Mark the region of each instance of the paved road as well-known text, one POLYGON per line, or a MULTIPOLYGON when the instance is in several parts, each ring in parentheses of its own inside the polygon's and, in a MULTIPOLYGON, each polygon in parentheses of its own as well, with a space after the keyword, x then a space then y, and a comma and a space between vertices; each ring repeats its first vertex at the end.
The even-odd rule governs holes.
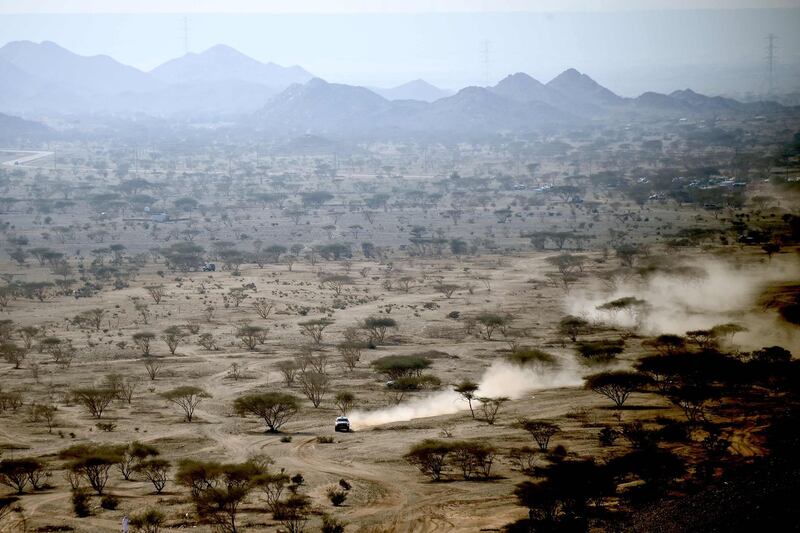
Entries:
POLYGON ((21 157, 11 160, 2 162, 2 165, 9 166, 27 166, 26 164, 30 163, 39 159, 53 155, 54 152, 50 151, 34 151, 12 150, 0 150, 0 153, 7 153, 26 154, 21 157))

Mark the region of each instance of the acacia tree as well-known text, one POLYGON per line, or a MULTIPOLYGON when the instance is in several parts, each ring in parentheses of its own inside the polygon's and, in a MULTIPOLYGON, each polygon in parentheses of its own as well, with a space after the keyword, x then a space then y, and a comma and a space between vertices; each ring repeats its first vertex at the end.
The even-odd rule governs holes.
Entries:
POLYGON ((162 367, 162 362, 156 359, 152 358, 147 358, 144 363, 146 370, 151 381, 155 380, 160 372, 162 367))
POLYGON ((266 501, 265 503, 268 510, 274 513, 280 501, 281 496, 285 489, 290 483, 290 477, 282 470, 279 472, 270 472, 262 473, 254 479, 254 485, 261 490, 266 501))
POLYGON ((425 474, 431 477, 433 481, 440 481, 447 465, 446 459, 451 450, 451 446, 447 443, 433 439, 426 439, 414 445, 413 445, 409 452, 404 455, 405 460, 418 468, 425 474))
POLYGON ((302 335, 310 337, 316 345, 321 345, 324 330, 333 323, 333 320, 326 318, 320 318, 299 323, 302 335))
POLYGON ((340 391, 335 395, 334 402, 336 406, 340 411, 343 417, 348 415, 348 414, 356 404, 356 396, 352 392, 348 391, 340 391))
POLYGON ((160 304, 165 294, 165 290, 163 285, 151 285, 143 287, 152 299, 155 304, 160 304))
POLYGON ((251 304, 261 318, 266 320, 269 316, 273 310, 275 303, 265 298, 258 298, 251 304))
POLYGON ((477 322, 483 326, 484 330, 484 337, 490 341, 496 329, 504 330, 510 321, 509 317, 507 316, 494 313, 485 312, 480 314, 476 318, 477 322))
POLYGON ((484 420, 490 425, 494 424, 497 415, 502 405, 511 399, 507 397, 478 397, 484 416, 484 420))
POLYGON ((195 409, 201 403, 203 399, 211 398, 211 395, 201 388, 196 386, 182 386, 161 394, 165 399, 179 406, 184 410, 187 422, 192 422, 195 409))
POLYGON ((121 459, 118 448, 113 446, 99 445, 75 445, 59 453, 60 458, 70 460, 67 467, 73 474, 86 480, 98 495, 102 495, 109 478, 109 471, 114 465, 119 463, 121 459))
POLYGON ((244 288, 240 287, 230 289, 228 293, 227 298, 231 299, 234 303, 234 307, 238 308, 242 301, 244 301, 248 296, 244 288))
POLYGON ((368 332, 370 339, 374 344, 379 345, 384 342, 386 334, 389 329, 395 329, 398 327, 397 323, 393 318, 372 316, 365 319, 362 324, 362 328, 368 332))
POLYGON ((115 389, 104 387, 85 387, 72 390, 72 394, 76 401, 82 404, 90 413, 94 418, 101 419, 103 413, 111 403, 117 394, 115 389))
POLYGON ((314 371, 315 372, 303 372, 300 377, 300 386, 304 394, 311 402, 315 408, 318 408, 323 398, 330 388, 330 381, 327 375, 323 373, 314 371))
POLYGON ((120 458, 117 466, 121 474, 126 481, 130 480, 138 464, 149 457, 157 457, 160 453, 156 448, 150 445, 142 443, 137 440, 126 445, 119 446, 116 452, 120 458))
POLYGON ((38 327, 34 326, 25 326, 18 329, 18 332, 26 350, 31 350, 33 346, 34 340, 41 335, 41 331, 38 327))
POLYGON ((475 419, 475 415, 472 402, 479 387, 478 384, 466 378, 454 387, 454 391, 460 394, 464 400, 468 402, 468 403, 472 418, 475 419))
POLYGON ((556 424, 546 421, 526 419, 520 419, 516 424, 516 426, 530 433, 533 439, 537 444, 542 452, 546 452, 549 446, 549 442, 553 435, 559 432, 560 428, 556 424))
POLYGON ((0 483, 12 488, 19 494, 23 494, 28 483, 35 473, 44 469, 44 465, 40 460, 33 458, 19 458, 17 459, 5 459, 0 462, 0 483))
POLYGON ((592 375, 586 378, 585 388, 607 397, 613 401, 617 407, 621 407, 632 392, 639 390, 651 381, 647 377, 637 372, 621 371, 612 371, 610 372, 604 372, 592 375))
POLYGON ((296 361, 292 360, 283 360, 285 361, 280 361, 275 365, 281 373, 284 379, 284 381, 287 387, 291 387, 295 380, 297 374, 299 370, 299 366, 296 361))
POLYGON ((678 353, 684 350, 686 346, 686 339, 682 336, 671 334, 662 334, 653 339, 647 340, 643 342, 643 345, 653 349, 662 355, 670 355, 678 353))
POLYGON ((345 287, 353 284, 353 279, 346 275, 332 274, 334 275, 327 275, 322 277, 321 283, 323 287, 331 289, 336 296, 340 296, 344 290, 345 287))
POLYGON ((562 318, 559 323, 559 332, 563 335, 570 338, 571 342, 576 342, 578 335, 585 333, 589 327, 588 321, 576 316, 569 315, 562 318))
POLYGON ((153 484, 156 494, 161 494, 168 480, 168 473, 171 465, 168 460, 157 458, 140 461, 135 467, 135 471, 143 476, 153 484))
POLYGON ((439 282, 435 285, 435 289, 442 294, 449 300, 455 292, 461 288, 459 285, 455 284, 439 282))
POLYGON ((151 343, 156 337, 154 333, 144 331, 146 332, 138 332, 132 335, 132 340, 140 350, 143 356, 147 357, 151 355, 151 343))
POLYGON ((80 325, 84 324, 95 329, 97 331, 99 331, 102 325, 102 321, 106 312, 103 308, 94 308, 89 310, 88 310, 81 313, 74 318, 74 322, 80 325))
POLYGON ((0 356, 7 362, 14 365, 14 369, 19 369, 21 365, 28 353, 26 349, 11 342, 6 342, 1 344, 0 345, 0 356))
POLYGON ((213 524, 216 529, 225 533, 238 533, 237 517, 240 508, 254 487, 253 481, 263 472, 262 468, 254 462, 223 464, 213 462, 181 461, 176 477, 176 482, 188 487, 198 515, 203 521, 213 524))
POLYGON ((342 358, 344 365, 352 372, 360 360, 362 350, 366 347, 364 343, 359 340, 355 339, 353 340, 346 340, 336 345, 336 347, 342 358))
POLYGON ((62 339, 58 337, 50 336, 41 340, 40 345, 41 350, 50 355, 55 363, 67 367, 70 365, 75 353, 75 349, 72 344, 68 339, 62 339))
POLYGON ((167 344, 170 354, 174 355, 181 341, 187 336, 181 327, 177 326, 170 326, 163 331, 162 340, 167 344))
POLYGON ((256 416, 264 420, 269 432, 276 432, 299 411, 299 404, 296 397, 290 394, 275 392, 267 392, 242 396, 234 401, 234 409, 241 417, 250 414, 256 416))
POLYGON ((266 328, 246 324, 241 326, 237 331, 236 335, 243 344, 251 351, 255 351, 258 345, 263 344, 266 340, 267 336, 267 332, 266 328))

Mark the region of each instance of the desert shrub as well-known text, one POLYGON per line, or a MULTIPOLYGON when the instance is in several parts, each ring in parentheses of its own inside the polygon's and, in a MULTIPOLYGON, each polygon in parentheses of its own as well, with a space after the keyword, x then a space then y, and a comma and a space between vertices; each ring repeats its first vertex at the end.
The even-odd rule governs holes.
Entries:
POLYGON ((289 533, 298 533, 302 532, 309 517, 311 504, 310 500, 307 496, 300 494, 292 494, 286 501, 280 502, 276 505, 273 514, 273 518, 278 521, 287 529, 289 533))
POLYGON ((620 340, 599 340, 597 341, 584 341, 577 344, 578 351, 585 361, 591 363, 606 363, 612 360, 618 355, 622 353, 624 349, 624 341, 620 340))
POLYGON ((658 430, 645 428, 640 421, 635 421, 628 423, 622 424, 621 433, 626 440, 630 443, 632 447, 639 449, 654 448, 660 440, 660 433, 658 430))
POLYGON ((72 490, 71 497, 71 502, 73 511, 77 517, 88 517, 91 513, 90 502, 91 498, 89 493, 86 489, 78 487, 72 490))
POLYGON ((644 481, 645 485, 625 492, 625 497, 634 502, 641 502, 650 500, 661 495, 671 487, 676 479, 684 475, 686 470, 683 460, 671 451, 654 447, 635 449, 623 456, 613 458, 608 463, 608 469, 615 477, 622 478, 633 475, 644 481))
POLYGON ((322 514, 322 520, 321 533, 344 533, 346 524, 340 521, 333 516, 326 514, 322 514))
POLYGON ((600 444, 603 446, 613 446, 620 435, 620 432, 609 426, 606 426, 601 429, 598 436, 600 444))
POLYGON ((418 376, 427 368, 431 365, 430 359, 424 357, 411 355, 394 355, 379 358, 372 362, 372 366, 380 373, 384 374, 389 380, 396 380, 408 376, 418 376))
POLYGON ((388 387, 395 390, 411 391, 424 390, 431 390, 438 389, 441 385, 441 381, 438 377, 428 374, 424 374, 417 376, 405 376, 393 381, 388 387))
POLYGON ((159 532, 165 521, 165 515, 159 511, 154 509, 150 509, 139 514, 133 515, 130 519, 129 524, 136 531, 140 531, 143 533, 159 533, 159 532))
POLYGON ((338 507, 342 505, 346 500, 348 496, 348 492, 344 490, 337 487, 332 487, 327 490, 326 494, 330 501, 333 506, 338 507))
POLYGON ((506 359, 510 362, 522 366, 554 366, 557 362, 555 356, 539 349, 527 347, 521 347, 506 355, 506 359))
POLYGON ((110 494, 102 495, 100 502, 100 506, 104 509, 109 510, 114 510, 118 508, 119 502, 119 498, 115 496, 110 494))
POLYGON ((689 442, 691 438, 691 433, 689 425, 687 422, 664 417, 659 417, 655 420, 663 426, 658 429, 658 439, 665 442, 689 442))
POLYGON ((596 502, 614 493, 615 486, 611 475, 606 469, 590 459, 577 461, 560 461, 537 471, 537 476, 544 479, 536 482, 525 481, 517 485, 514 493, 520 504, 528 509, 528 518, 507 528, 508 531, 586 531, 590 528, 586 522, 591 508, 590 502, 596 502))

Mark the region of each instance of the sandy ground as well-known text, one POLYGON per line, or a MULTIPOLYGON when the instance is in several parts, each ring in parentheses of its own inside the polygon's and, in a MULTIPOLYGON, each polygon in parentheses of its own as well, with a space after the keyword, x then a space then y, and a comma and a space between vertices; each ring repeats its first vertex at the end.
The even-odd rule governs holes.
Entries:
MULTIPOLYGON (((167 297, 159 304, 151 304, 150 324, 144 325, 132 309, 131 296, 147 297, 142 287, 157 279, 150 266, 132 288, 104 293, 98 298, 77 300, 65 297, 42 304, 15 301, 10 316, 19 324, 49 324, 48 331, 71 337, 79 350, 74 363, 67 370, 56 366, 44 355, 32 354, 28 362, 38 360, 42 368, 38 384, 25 367, 16 371, 4 363, 0 371, 3 389, 25 390, 26 401, 60 401, 71 386, 96 382, 111 372, 142 379, 130 406, 117 401, 103 418, 118 424, 113 432, 100 432, 82 407, 60 404, 54 433, 26 419, 25 409, 1 415, 0 440, 6 456, 51 455, 71 444, 86 442, 120 443, 137 439, 157 446, 171 461, 188 457, 240 462, 255 454, 267 454, 290 473, 301 472, 307 481, 302 490, 313 498, 316 508, 346 520, 351 531, 492 531, 525 514, 512 498, 513 485, 524 478, 503 455, 511 446, 532 445, 529 435, 511 426, 521 416, 553 420, 563 428, 551 445, 564 444, 572 454, 605 456, 610 450, 598 446, 597 433, 600 426, 617 422, 607 400, 577 386, 536 391, 504 405, 494 426, 472 419, 464 403, 457 413, 362 428, 350 434, 333 433, 333 421, 338 414, 331 400, 336 389, 356 392, 361 410, 387 407, 384 380, 369 369, 369 362, 382 355, 419 353, 434 349, 447 355, 436 358, 431 370, 446 386, 468 377, 475 380, 509 348, 500 335, 493 341, 464 336, 462 323, 446 317, 454 309, 466 314, 484 310, 503 310, 515 314, 514 328, 526 332, 522 343, 542 347, 570 361, 572 348, 553 333, 562 312, 563 290, 542 281, 547 253, 466 261, 442 270, 442 262, 415 261, 395 267, 418 279, 438 272, 450 281, 465 284, 475 273, 492 276, 492 292, 476 285, 473 295, 462 289, 449 299, 434 290, 430 281, 412 287, 409 293, 382 290, 381 278, 354 274, 364 265, 378 272, 382 265, 353 263, 354 284, 344 290, 354 303, 332 313, 334 324, 325 333, 321 353, 331 354, 332 390, 317 410, 304 400, 302 412, 282 429, 292 442, 280 442, 281 435, 267 434, 259 421, 233 415, 232 400, 248 391, 285 389, 274 363, 293 356, 305 341, 296 323, 325 314, 296 315, 293 305, 326 306, 334 299, 330 291, 319 288, 316 272, 343 269, 333 263, 296 265, 292 273, 283 266, 244 269, 239 279, 223 272, 166 276, 167 297), (411 445, 425 438, 440 438, 444 426, 457 438, 490 442, 500 450, 491 482, 451 481, 433 484, 401 458, 411 445), (141 359, 130 345, 130 334, 142 330, 158 331, 169 325, 193 322, 218 338, 220 351, 206 351, 191 336, 172 357, 161 340, 154 343, 154 354, 164 362, 164 371, 154 382, 147 379, 141 359), (344 329, 388 307, 400 326, 385 346, 365 351, 357 370, 350 372, 340 365, 333 346, 344 329), (201 386, 214 397, 199 404, 193 423, 182 422, 182 413, 157 395, 183 383, 201 386), (64 318, 98 305, 108 309, 111 327, 99 332, 65 328, 64 318), (242 318, 269 327, 268 341, 255 352, 244 351, 231 335, 242 318), (221 305, 221 295, 231 287, 253 282, 258 289, 237 308, 221 305), (344 507, 334 509, 326 499, 325 489, 343 478, 354 486, 344 507), (276 301, 275 313, 265 321, 256 316, 249 303, 257 296, 276 301), (202 301, 216 303, 218 310, 210 323, 202 317, 202 301), (227 375, 233 361, 245 367, 245 377, 236 381, 227 375), (320 436, 333 436, 333 444, 318 443, 320 436), (129 341, 123 350, 115 345, 120 339, 129 341), (197 294, 203 282, 206 294, 197 294)), ((206 531, 193 520, 186 492, 171 482, 159 497, 146 481, 124 482, 115 470, 107 491, 122 498, 117 511, 97 510, 93 516, 81 520, 70 516, 68 487, 55 459, 50 489, 22 497, 30 529, 66 524, 78 531, 116 531, 122 514, 153 506, 165 511, 171 524, 206 531)), ((661 398, 652 394, 635 394, 628 403, 640 408, 622 411, 623 421, 638 417, 681 416, 661 398)), ((239 518, 246 531, 273 531, 279 529, 253 495, 239 518)), ((736 437, 735 446, 744 456, 757 450, 746 433, 736 437)), ((635 337, 619 365, 623 366, 641 349, 635 337)), ((301 396, 296 384, 291 392, 301 396)))

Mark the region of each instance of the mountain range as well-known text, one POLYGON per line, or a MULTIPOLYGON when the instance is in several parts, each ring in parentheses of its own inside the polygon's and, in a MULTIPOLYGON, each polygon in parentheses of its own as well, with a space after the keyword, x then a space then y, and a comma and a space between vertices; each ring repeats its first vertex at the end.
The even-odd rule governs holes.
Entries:
POLYGON ((269 135, 294 135, 307 134, 356 138, 412 136, 459 137, 479 137, 513 132, 518 133, 577 126, 593 121, 720 116, 726 114, 758 114, 780 112, 786 108, 772 102, 742 103, 729 98, 705 96, 687 89, 668 94, 646 93, 636 98, 624 98, 603 87, 587 75, 571 68, 544 84, 524 73, 511 74, 492 87, 466 87, 454 94, 431 101, 413 100, 391 100, 365 88, 332 83, 316 78, 302 85, 296 84, 270 99, 264 106, 243 121, 248 127, 269 135))
POLYGON ((453 94, 418 79, 387 90, 326 82, 298 66, 285 67, 271 63, 262 63, 222 44, 197 54, 191 52, 146 72, 122 64, 107 56, 79 56, 51 42, 35 43, 17 40, 0 48, 0 112, 29 118, 52 115, 86 115, 124 119, 147 116, 186 122, 226 122, 241 130, 268 135, 304 135, 346 138, 421 136, 470 137, 568 127, 599 120, 719 115, 729 113, 779 113, 784 107, 772 102, 742 103, 729 98, 704 96, 688 89, 666 94, 647 92, 635 98, 621 97, 575 69, 568 69, 545 84, 524 73, 511 74, 492 87, 466 87, 453 94))
POLYGON ((303 83, 314 77, 299 66, 284 67, 273 63, 262 63, 224 45, 215 46, 199 54, 191 53, 169 61, 147 73, 123 64, 107 56, 80 56, 52 42, 14 41, 0 48, 0 112, 31 114, 53 113, 72 114, 90 113, 171 115, 178 114, 214 114, 252 111, 265 104, 269 98, 295 83, 303 83))

